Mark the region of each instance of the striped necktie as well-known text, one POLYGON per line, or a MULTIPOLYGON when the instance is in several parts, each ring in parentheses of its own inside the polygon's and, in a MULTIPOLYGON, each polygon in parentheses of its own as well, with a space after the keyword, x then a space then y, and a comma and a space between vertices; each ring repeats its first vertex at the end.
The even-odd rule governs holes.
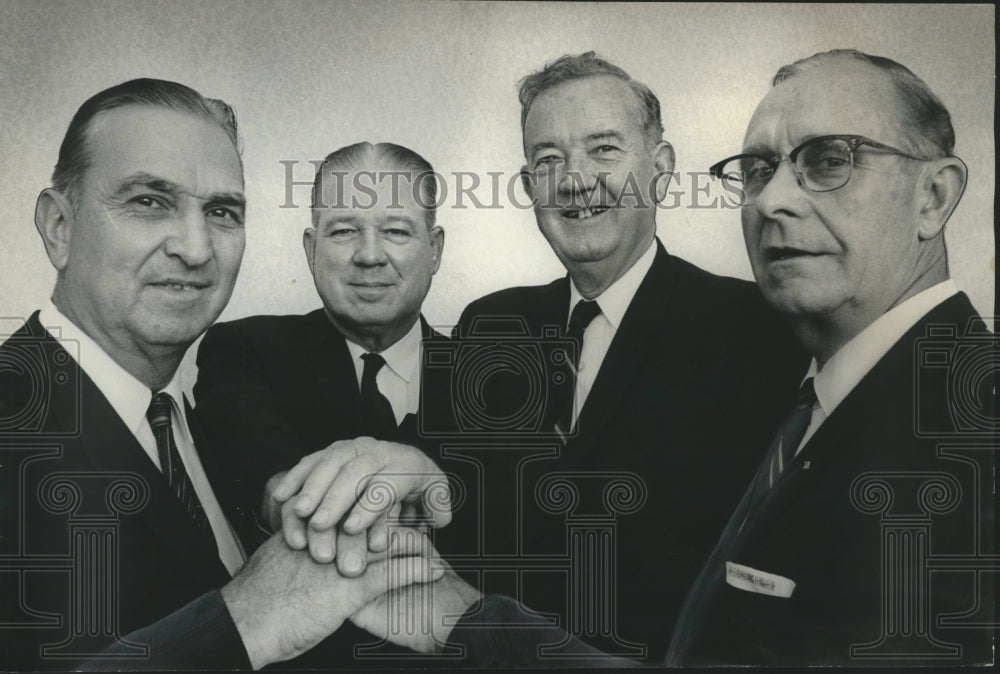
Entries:
POLYGON ((736 541, 747 523, 793 460, 810 422, 813 408, 817 400, 812 376, 803 382, 792 408, 781 425, 755 477, 723 531, 716 545, 688 593, 679 615, 666 658, 666 667, 676 667, 685 664, 684 659, 691 645, 703 627, 709 607, 715 606, 715 598, 724 586, 719 577, 736 541))
POLYGON ((795 456, 811 420, 812 411, 817 399, 814 387, 814 380, 811 376, 803 382, 792 407, 780 426, 758 471, 745 499, 745 508, 742 521, 737 532, 741 532, 744 525, 788 469, 795 456))
POLYGON ((206 516, 183 464, 172 433, 172 398, 168 393, 160 392, 153 394, 146 416, 155 438, 162 472, 172 490, 200 531, 204 531, 208 524, 206 516))
POLYGON ((793 407, 781 425, 769 451, 770 461, 768 468, 768 487, 772 488, 777 482, 780 476, 793 460, 808 427, 817 398, 814 387, 814 379, 810 377, 804 381, 798 393, 793 407))

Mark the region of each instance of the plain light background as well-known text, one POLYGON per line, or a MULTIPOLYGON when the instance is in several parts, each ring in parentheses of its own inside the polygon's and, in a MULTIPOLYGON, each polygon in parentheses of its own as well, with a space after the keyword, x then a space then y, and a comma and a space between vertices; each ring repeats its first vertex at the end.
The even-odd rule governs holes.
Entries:
MULTIPOLYGON (((36 2, 0 0, 0 318, 15 326, 48 298, 55 278, 33 225, 34 198, 48 183, 63 134, 77 106, 99 90, 138 76, 179 81, 235 107, 243 138, 248 204, 246 252, 236 290, 221 320, 263 313, 301 313, 320 306, 299 242, 309 219, 307 186, 291 188, 299 208, 281 208, 286 201, 286 161, 295 161, 293 180, 311 181, 314 161, 338 147, 363 140, 396 142, 420 152, 447 178, 449 196, 438 217, 447 234, 443 262, 423 309, 430 323, 448 328, 468 302, 499 287, 546 282, 564 272, 537 229, 532 212, 510 205, 505 183, 522 165, 516 82, 561 54, 595 50, 651 87, 662 103, 666 139, 674 144, 679 172, 702 172, 719 158, 738 152, 749 117, 780 66, 824 49, 851 47, 898 60, 923 78, 951 110, 959 154, 969 166, 969 188, 946 229, 952 275, 984 315, 994 315, 994 188, 995 18, 993 5, 602 4, 598 3, 363 2, 145 1, 36 2), (503 172, 498 208, 456 208, 454 172, 503 172)), ((716 273, 751 278, 736 209, 694 207, 711 202, 717 192, 695 192, 688 176, 658 217, 658 234, 670 251, 716 273)), ((474 191, 486 205, 494 199, 487 185, 474 191)), ((193 377, 190 353, 184 376, 193 377)))

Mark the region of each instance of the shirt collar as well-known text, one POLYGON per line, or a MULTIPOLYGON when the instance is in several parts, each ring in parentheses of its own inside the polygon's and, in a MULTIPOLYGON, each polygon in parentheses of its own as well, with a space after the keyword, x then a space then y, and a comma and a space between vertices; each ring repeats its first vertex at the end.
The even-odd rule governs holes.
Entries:
MULTIPOLYGON (((145 419, 152 395, 152 391, 117 363, 88 335, 68 318, 49 299, 40 312, 39 321, 48 331, 76 360, 82 369, 98 388, 131 432, 135 434, 145 419)), ((183 421, 182 428, 187 429, 186 416, 183 401, 183 390, 179 371, 175 371, 173 378, 163 390, 171 395, 175 414, 183 421)))
MULTIPOLYGON (((380 353, 386 362, 386 366, 404 381, 409 382, 417 370, 419 363, 419 351, 422 340, 422 325, 419 318, 407 333, 398 341, 380 353)), ((345 338, 352 359, 356 362, 360 361, 362 355, 368 352, 365 348, 345 338)))
POLYGON ((952 280, 948 279, 917 294, 886 312, 842 347, 819 369, 817 361, 813 359, 806 377, 814 377, 814 384, 818 402, 828 417, 860 381, 904 334, 922 317, 939 304, 958 292, 957 287, 952 280))
MULTIPOLYGON (((596 298, 601 312, 615 330, 617 330, 632 300, 643 280, 652 266, 656 252, 656 241, 655 236, 649 247, 637 261, 617 280, 596 298)), ((567 316, 571 315, 573 309, 580 300, 584 299, 571 279, 570 288, 570 302, 567 316)))

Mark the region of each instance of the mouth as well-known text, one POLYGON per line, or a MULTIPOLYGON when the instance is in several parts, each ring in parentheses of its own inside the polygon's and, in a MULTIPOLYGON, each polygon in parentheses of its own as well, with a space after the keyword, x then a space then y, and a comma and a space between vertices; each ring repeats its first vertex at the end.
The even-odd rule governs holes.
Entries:
POLYGON ((823 253, 809 251, 792 247, 772 247, 765 250, 765 258, 767 262, 772 263, 798 259, 819 257, 825 254, 823 253))
POLYGON ((381 288, 385 288, 393 286, 395 284, 388 282, 351 282, 349 285, 353 287, 360 288, 371 288, 376 289, 381 288))
POLYGON ((176 279, 167 279, 165 280, 153 282, 149 284, 150 286, 174 292, 194 292, 207 288, 211 284, 201 281, 188 281, 176 279))
POLYGON ((573 208, 565 208, 560 211, 561 217, 568 219, 583 220, 599 216, 611 209, 611 206, 591 206, 593 207, 573 208))

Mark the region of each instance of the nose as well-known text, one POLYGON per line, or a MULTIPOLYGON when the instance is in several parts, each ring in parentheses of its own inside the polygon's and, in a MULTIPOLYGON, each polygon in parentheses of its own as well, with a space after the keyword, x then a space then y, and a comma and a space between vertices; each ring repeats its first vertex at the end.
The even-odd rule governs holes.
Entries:
POLYGON ((165 243, 165 251, 167 255, 182 260, 187 267, 197 267, 207 264, 214 256, 212 241, 206 216, 199 207, 192 207, 183 212, 175 223, 175 227, 168 237, 165 243))
POLYGON ((806 201, 807 197, 806 192, 795 169, 790 160, 785 158, 780 161, 771 178, 752 201, 753 206, 765 217, 772 218, 781 215, 798 215, 807 205, 806 201))
POLYGON ((387 261, 386 253, 381 233, 377 228, 371 227, 367 227, 362 229, 356 240, 356 245, 353 258, 355 263, 362 266, 376 266, 385 264, 387 261))
POLYGON ((597 181, 597 177, 593 160, 586 152, 574 152, 567 155, 558 184, 560 193, 567 194, 587 193, 593 190, 597 181))

